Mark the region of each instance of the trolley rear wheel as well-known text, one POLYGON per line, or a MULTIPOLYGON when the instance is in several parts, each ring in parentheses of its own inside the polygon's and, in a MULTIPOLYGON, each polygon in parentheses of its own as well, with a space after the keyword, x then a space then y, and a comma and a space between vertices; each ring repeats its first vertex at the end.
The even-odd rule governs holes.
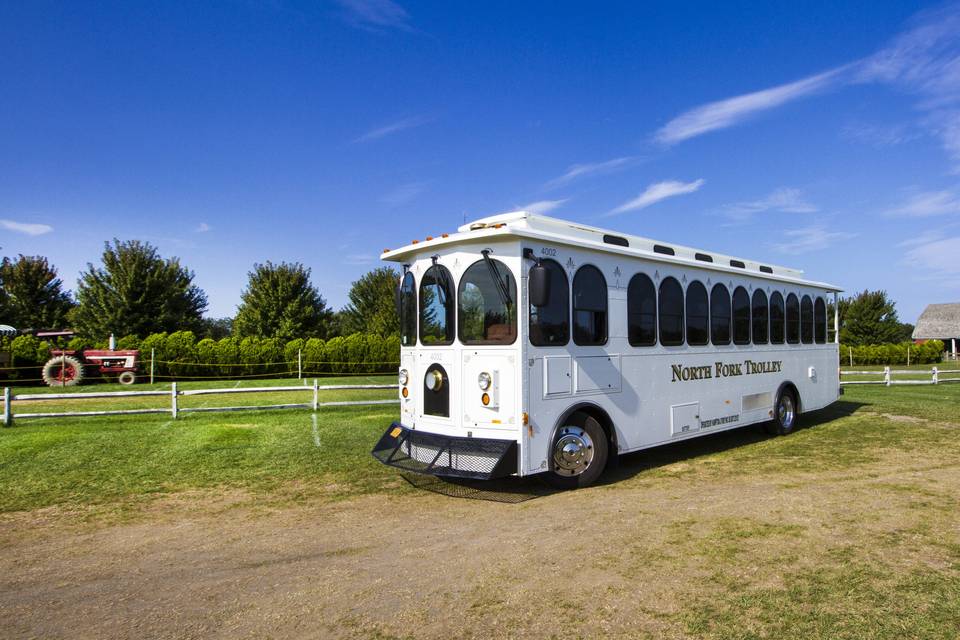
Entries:
POLYGON ((584 487, 593 483, 601 474, 606 466, 609 448, 606 434, 598 421, 586 414, 576 413, 566 420, 566 424, 560 426, 555 434, 550 453, 549 470, 545 475, 545 480, 554 487, 565 489, 584 487))
POLYGON ((773 418, 772 422, 767 424, 767 431, 772 435, 786 435, 790 433, 795 429, 799 415, 798 406, 798 400, 794 391, 789 388, 785 388, 779 393, 774 407, 773 418))

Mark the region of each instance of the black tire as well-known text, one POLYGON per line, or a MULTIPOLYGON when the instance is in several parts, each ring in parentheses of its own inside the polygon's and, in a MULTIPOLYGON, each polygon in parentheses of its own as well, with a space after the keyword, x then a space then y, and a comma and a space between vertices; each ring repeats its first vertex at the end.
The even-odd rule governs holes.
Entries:
POLYGON ((773 420, 766 424, 767 430, 771 435, 786 435, 792 432, 796 429, 799 416, 799 406, 798 399, 795 392, 789 387, 781 390, 774 405, 773 416, 773 420))
POLYGON ((42 372, 42 378, 49 387, 72 386, 76 386, 84 379, 84 370, 80 361, 75 356, 53 356, 44 366, 42 372))
POLYGON ((544 475, 545 481, 553 487, 561 489, 574 489, 588 486, 597 480, 606 467, 609 449, 609 442, 606 434, 598 421, 589 415, 576 412, 558 428, 551 445, 549 457, 549 469, 544 475), (583 461, 585 457, 590 457, 584 465, 583 461), (566 453, 561 451, 566 446, 566 453))
POLYGON ((127 385, 127 386, 135 384, 137 377, 135 372, 131 371, 124 371, 119 374, 118 378, 118 382, 123 385, 127 385))

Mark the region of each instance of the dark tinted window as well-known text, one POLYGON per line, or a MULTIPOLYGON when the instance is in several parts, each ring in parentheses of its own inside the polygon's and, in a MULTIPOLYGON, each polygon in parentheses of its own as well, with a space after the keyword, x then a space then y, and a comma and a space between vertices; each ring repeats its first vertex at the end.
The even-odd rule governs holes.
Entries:
POLYGON ((400 337, 402 346, 412 346, 416 345, 417 333, 416 290, 415 279, 411 272, 407 272, 404 277, 400 285, 400 337))
POLYGON ((585 265, 576 272, 573 282, 573 304, 574 342, 579 345, 601 345, 607 342, 607 287, 603 276, 599 269, 591 265, 585 265))
POLYGON ((813 343, 813 304, 811 298, 807 295, 803 295, 801 302, 801 341, 805 344, 809 344, 813 343))
POLYGON ((478 260, 466 270, 460 281, 458 293, 458 320, 460 341, 465 344, 512 344, 516 337, 516 282, 510 270, 500 260, 478 260))
POLYGON ((827 334, 827 322, 826 305, 823 298, 817 296, 814 306, 815 343, 822 344, 826 342, 827 334))
POLYGON ((645 274, 639 273, 631 278, 628 287, 627 301, 628 315, 628 341, 633 346, 650 346, 656 344, 656 291, 652 281, 645 274))
POLYGON ((752 298, 752 335, 754 344, 766 344, 768 341, 768 301, 766 293, 761 289, 757 288, 754 292, 752 298))
POLYGON ((529 306, 529 314, 530 342, 537 346, 562 346, 567 344, 569 340, 569 296, 568 281, 564 269, 556 262, 552 260, 542 260, 542 264, 549 271, 549 299, 548 304, 542 307, 529 306))
POLYGON ((430 267, 422 279, 420 286, 420 340, 423 345, 433 345, 452 344, 454 337, 454 326, 453 322, 454 306, 452 283, 452 279, 449 272, 444 266, 438 264, 430 267))
POLYGON ((712 288, 710 301, 711 307, 711 340, 714 345, 723 345, 730 344, 731 338, 731 304, 729 292, 725 285, 721 284, 717 284, 712 288))
POLYGON ((658 302, 660 335, 660 342, 664 345, 678 345, 683 344, 684 316, 684 299, 682 287, 675 278, 669 277, 661 282, 659 289, 659 298, 658 302))
POLYGON ((709 308, 707 292, 704 286, 698 281, 693 281, 688 285, 686 295, 686 333, 687 343, 691 345, 706 345, 709 340, 709 308))
POLYGON ((744 287, 737 287, 734 292, 732 300, 733 324, 733 340, 735 344, 741 345, 750 343, 750 327, 751 307, 749 295, 744 287))
POLYGON ((770 297, 770 339, 772 343, 781 344, 784 342, 784 317, 785 317, 783 296, 778 292, 773 292, 770 297))
POLYGON ((786 339, 788 343, 795 344, 799 342, 800 322, 800 316, 799 303, 796 295, 791 293, 787 296, 786 303, 786 339))

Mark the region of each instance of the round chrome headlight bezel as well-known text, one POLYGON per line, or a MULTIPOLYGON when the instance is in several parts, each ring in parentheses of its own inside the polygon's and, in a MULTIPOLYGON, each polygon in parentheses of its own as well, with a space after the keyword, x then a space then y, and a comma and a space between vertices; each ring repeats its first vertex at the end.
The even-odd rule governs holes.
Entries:
POLYGON ((487 391, 492 384, 492 376, 487 372, 481 372, 478 376, 478 384, 479 388, 483 391, 487 391))
POLYGON ((400 369, 398 375, 398 381, 401 386, 406 386, 409 380, 409 372, 405 369, 400 369))

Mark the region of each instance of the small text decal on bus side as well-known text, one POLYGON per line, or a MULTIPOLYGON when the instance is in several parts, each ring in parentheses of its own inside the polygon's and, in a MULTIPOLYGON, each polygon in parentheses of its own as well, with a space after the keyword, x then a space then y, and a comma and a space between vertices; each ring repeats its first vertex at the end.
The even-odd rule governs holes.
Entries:
POLYGON ((694 366, 686 366, 679 364, 672 364, 672 382, 707 379, 767 373, 776 373, 782 371, 782 361, 769 361, 757 362, 748 359, 742 362, 730 363, 716 362, 712 365, 694 366))

